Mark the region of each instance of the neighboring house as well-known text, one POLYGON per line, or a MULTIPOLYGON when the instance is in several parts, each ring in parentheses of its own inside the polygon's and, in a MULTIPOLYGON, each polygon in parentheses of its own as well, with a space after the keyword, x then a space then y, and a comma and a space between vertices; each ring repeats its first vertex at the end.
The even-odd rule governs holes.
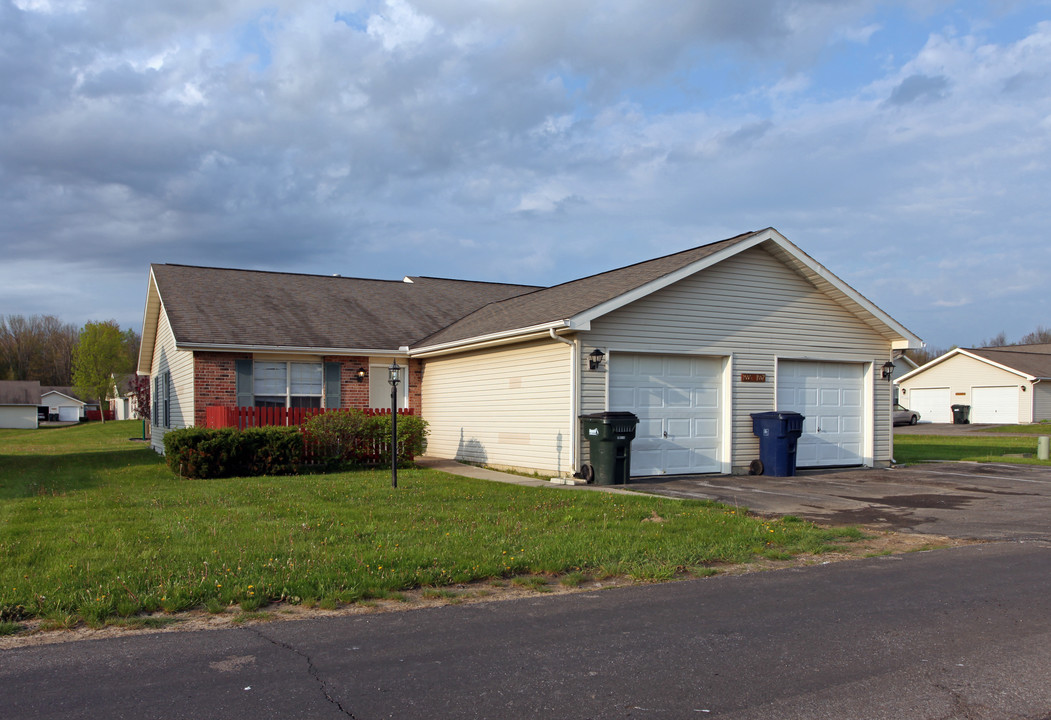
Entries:
POLYGON ((970 405, 970 422, 1009 424, 1034 422, 1051 418, 1051 344, 1034 344, 970 349, 956 348, 901 377, 897 382, 900 390, 901 404, 921 413, 922 420, 938 423, 951 423, 953 419, 951 405, 970 405))
POLYGON ((137 378, 137 374, 126 374, 124 375, 114 375, 114 395, 109 400, 109 407, 114 420, 140 419, 135 409, 134 382, 137 378))
POLYGON ((899 403, 899 389, 896 381, 899 378, 919 367, 919 365, 908 357, 902 354, 895 357, 892 360, 894 367, 890 377, 893 386, 892 397, 894 403, 899 403))
POLYGON ((42 386, 41 391, 41 404, 49 407, 49 419, 65 422, 76 422, 85 416, 87 403, 77 397, 70 386, 42 386))
POLYGON ((36 429, 38 425, 38 408, 41 404, 41 388, 38 381, 0 381, 0 428, 19 429, 36 429))
POLYGON ((138 371, 153 377, 152 439, 159 450, 166 429, 205 424, 207 406, 387 407, 390 401, 385 369, 395 359, 409 368, 398 405, 418 411, 429 423, 428 454, 557 474, 573 473, 588 459, 588 445, 580 432, 578 415, 607 410, 634 411, 641 419, 632 449, 632 474, 743 472, 759 452, 749 413, 778 409, 799 411, 807 417, 796 457, 799 467, 853 465, 886 466, 892 458, 891 384, 881 378, 881 368, 896 352, 920 345, 921 340, 771 228, 548 288, 415 277, 399 282, 167 265, 151 266, 138 371))

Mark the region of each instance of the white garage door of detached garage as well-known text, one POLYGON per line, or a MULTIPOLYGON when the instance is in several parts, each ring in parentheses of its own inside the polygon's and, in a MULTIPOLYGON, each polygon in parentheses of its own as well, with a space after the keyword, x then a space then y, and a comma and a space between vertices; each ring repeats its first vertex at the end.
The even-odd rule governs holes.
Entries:
POLYGON ((952 403, 949 387, 943 388, 920 388, 910 389, 906 395, 901 396, 900 402, 903 406, 920 413, 920 420, 924 422, 941 423, 952 423, 953 419, 951 407, 952 403))
POLYGON ((640 418, 631 447, 631 476, 664 474, 709 473, 722 472, 721 451, 722 445, 721 408, 724 361, 719 358, 623 353, 610 353, 609 366, 609 409, 615 411, 631 411, 640 418))
POLYGON ((797 444, 796 463, 798 467, 812 467, 858 465, 863 463, 864 437, 865 430, 863 392, 864 365, 855 363, 780 360, 777 366, 777 410, 782 411, 795 411, 805 416, 802 435, 797 444))
POLYGON ((1018 386, 994 386, 992 387, 973 387, 971 391, 972 406, 969 418, 971 423, 1012 424, 1017 424, 1019 420, 1019 391, 1018 386))

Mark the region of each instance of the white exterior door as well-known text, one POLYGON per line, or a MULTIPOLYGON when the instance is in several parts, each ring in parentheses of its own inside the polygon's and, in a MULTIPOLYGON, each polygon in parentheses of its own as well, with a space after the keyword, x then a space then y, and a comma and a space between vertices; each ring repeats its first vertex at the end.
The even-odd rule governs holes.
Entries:
POLYGON ((973 423, 1010 424, 1019 423, 1019 386, 995 386, 993 387, 973 387, 971 393, 971 408, 969 420, 973 423))
POLYGON ((631 476, 664 474, 712 473, 723 471, 721 413, 724 361, 720 358, 706 358, 677 355, 654 355, 616 352, 609 356, 609 410, 634 412, 640 419, 631 448, 631 476))
POLYGON ((943 388, 922 388, 910 389, 899 401, 903 406, 920 413, 920 420, 924 422, 941 423, 953 423, 951 406, 952 404, 949 387, 943 388))
POLYGON ((857 465, 864 463, 864 398, 863 389, 864 365, 856 363, 781 360, 777 366, 777 410, 798 412, 805 416, 802 436, 798 439, 796 461, 797 467, 811 467, 857 465))

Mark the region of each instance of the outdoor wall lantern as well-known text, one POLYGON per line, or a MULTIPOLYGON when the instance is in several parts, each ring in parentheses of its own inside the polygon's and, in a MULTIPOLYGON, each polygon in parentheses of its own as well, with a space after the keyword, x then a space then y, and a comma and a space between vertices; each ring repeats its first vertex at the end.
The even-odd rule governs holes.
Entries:
POLYGON ((593 371, 600 368, 605 358, 605 353, 596 348, 588 355, 589 363, 589 369, 593 371))
POLYGON ((367 375, 367 371, 363 367, 359 366, 359 367, 355 373, 355 377, 359 383, 363 382, 367 375))
POLYGON ((391 386, 391 468, 392 487, 397 488, 397 388, 400 378, 402 367, 398 365, 395 358, 388 369, 389 373, 388 381, 391 386))
POLYGON ((882 379, 889 381, 892 376, 896 366, 893 362, 888 360, 887 362, 883 364, 881 372, 882 379))

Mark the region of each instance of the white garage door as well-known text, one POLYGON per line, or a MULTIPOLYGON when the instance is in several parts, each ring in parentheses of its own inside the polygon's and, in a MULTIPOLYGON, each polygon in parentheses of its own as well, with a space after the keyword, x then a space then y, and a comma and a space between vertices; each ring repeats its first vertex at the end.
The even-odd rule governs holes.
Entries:
POLYGON ((903 406, 919 413, 921 422, 944 423, 952 423, 953 419, 952 415, 950 393, 949 388, 915 388, 902 395, 899 401, 903 406))
POLYGON ((620 353, 612 353, 609 361, 610 375, 610 410, 634 412, 640 419, 631 448, 631 476, 662 474, 707 473, 721 471, 721 406, 723 360, 718 358, 620 353))
POLYGON ((59 420, 65 422, 75 422, 79 420, 79 408, 72 406, 61 406, 58 408, 59 412, 59 420))
POLYGON ((976 423, 1015 424, 1019 422, 1019 390, 1017 386, 1000 386, 996 387, 972 387, 971 396, 972 406, 970 414, 970 422, 976 423))
POLYGON ((863 365, 855 363, 818 362, 814 361, 780 361, 778 365, 777 384, 777 410, 782 411, 795 411, 804 415, 803 433, 798 442, 796 461, 797 467, 819 467, 863 464, 863 457, 865 424, 863 420, 863 365))

